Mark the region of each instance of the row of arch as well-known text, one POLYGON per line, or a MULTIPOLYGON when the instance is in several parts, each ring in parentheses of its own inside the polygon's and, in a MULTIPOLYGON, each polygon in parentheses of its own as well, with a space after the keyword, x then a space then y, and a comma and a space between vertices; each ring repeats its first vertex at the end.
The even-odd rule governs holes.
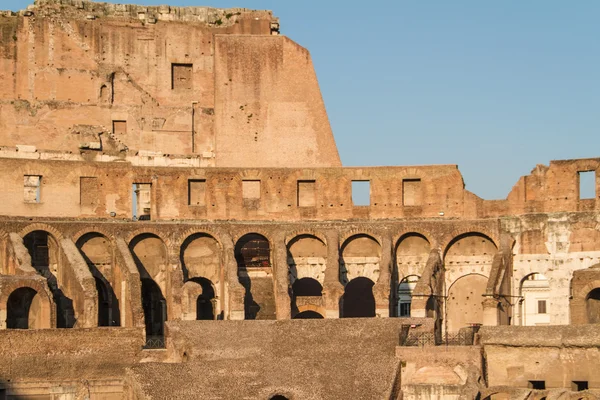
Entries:
MULTIPOLYGON (((182 269, 184 317, 188 319, 218 319, 224 317, 219 300, 223 295, 224 272, 221 245, 215 237, 207 233, 192 233, 183 241, 179 256, 182 269)), ((340 269, 337 277, 345 288, 340 303, 340 317, 373 317, 376 307, 373 288, 379 278, 382 249, 380 241, 368 234, 357 233, 347 238, 340 248, 340 269)), ((325 316, 322 294, 328 255, 326 239, 314 234, 299 234, 287 241, 287 251, 292 318, 321 318, 325 316)), ((143 310, 147 333, 153 335, 162 335, 164 321, 168 318, 166 297, 169 259, 168 246, 156 233, 141 233, 131 239, 129 248, 140 275, 143 310)), ((244 288, 244 314, 247 319, 274 318, 275 306, 272 279, 272 248, 266 236, 258 233, 250 233, 238 238, 234 249, 238 270, 238 280, 244 288)), ((98 299, 98 326, 121 326, 123 317, 120 301, 122 274, 115 261, 115 247, 110 238, 100 232, 88 232, 80 235, 75 242, 94 278, 98 299)), ((61 289, 61 256, 57 238, 51 232, 39 229, 25 233, 24 242, 32 258, 32 265, 47 281, 57 307, 57 327, 73 327, 76 323, 73 302, 61 289)), ((429 240, 422 234, 410 233, 402 236, 395 247, 394 275, 399 282, 391 298, 398 303, 397 316, 410 316, 410 297, 427 261, 431 248, 429 240)), ((448 269, 462 270, 466 264, 489 265, 497 247, 489 237, 479 233, 467 233, 452 240, 445 252, 446 265, 448 269)), ((40 308, 34 288, 22 288, 10 294, 8 327, 33 327, 40 308)), ((484 274, 477 280, 486 280, 484 274)), ((481 298, 474 297, 480 304, 481 298)))

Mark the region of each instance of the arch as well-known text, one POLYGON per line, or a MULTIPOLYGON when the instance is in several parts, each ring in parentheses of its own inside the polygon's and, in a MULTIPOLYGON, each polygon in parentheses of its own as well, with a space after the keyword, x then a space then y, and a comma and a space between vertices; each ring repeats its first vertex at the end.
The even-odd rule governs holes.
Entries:
POLYGON ((115 239, 113 234, 109 232, 102 227, 99 227, 94 225, 94 226, 84 228, 78 231, 74 234, 72 236, 73 241, 76 243, 84 236, 91 234, 96 234, 104 236, 108 240, 113 244, 115 239))
POLYGON ((9 296, 7 302, 7 316, 6 325, 7 329, 29 329, 31 325, 35 325, 35 321, 36 317, 33 318, 33 324, 30 323, 31 316, 30 312, 33 304, 34 312, 39 315, 41 310, 34 310, 39 307, 40 303, 39 298, 36 302, 34 298, 38 295, 37 291, 29 287, 22 287, 13 291, 9 296))
POLYGON ((320 282, 312 278, 303 278, 296 280, 292 286, 292 289, 295 296, 322 296, 322 292, 323 288, 320 282))
POLYGON ((319 237, 307 234, 303 234, 295 237, 287 242, 287 260, 289 271, 289 280, 292 286, 297 279, 308 278, 312 278, 323 284, 324 278, 327 260, 327 248, 325 244, 319 237))
POLYGON ((374 237, 364 234, 357 234, 348 238, 343 244, 341 248, 340 273, 340 282, 344 285, 358 277, 364 277, 368 278, 374 282, 378 280, 380 267, 379 265, 382 250, 380 243, 374 237))
POLYGON ((277 394, 277 395, 272 396, 268 399, 271 400, 289 400, 288 397, 281 395, 277 394))
POLYGON ((349 282, 345 287, 344 293, 341 300, 341 318, 375 317, 375 300, 373 292, 374 283, 371 279, 363 277, 357 277, 349 282))
POLYGON ((120 326, 120 313, 119 300, 108 278, 107 277, 113 276, 115 267, 113 244, 111 240, 103 234, 98 232, 88 232, 79 236, 76 245, 95 280, 98 300, 98 326, 120 326))
POLYGON ((519 286, 520 304, 519 312, 520 310, 521 325, 527 326, 546 325, 550 324, 550 316, 547 311, 547 302, 550 296, 550 286, 546 277, 540 273, 535 272, 529 274, 522 279, 519 286))
POLYGON ((35 231, 45 231, 55 238, 54 239, 58 241, 63 239, 64 237, 60 231, 53 227, 49 225, 42 223, 35 223, 30 225, 29 225, 22 229, 18 234, 23 238, 29 234, 35 231))
POLYGON ((448 332, 458 332, 461 328, 476 324, 481 324, 483 321, 483 302, 488 280, 485 276, 478 274, 468 274, 457 279, 448 290, 446 307, 447 323, 447 328, 448 332))
POLYGON ((209 279, 201 277, 197 277, 189 280, 183 285, 183 301, 182 303, 185 320, 214 320, 217 313, 215 298, 215 289, 213 284, 209 279))
POLYGON ((400 281, 398 285, 398 296, 397 315, 400 317, 410 317, 411 313, 412 293, 417 284, 417 283, 420 278, 418 275, 409 275, 400 281))
POLYGON ((235 256, 239 269, 258 268, 271 268, 271 260, 270 241, 264 236, 257 233, 250 233, 243 236, 236 242, 235 251, 235 256))
POLYGON ((587 294, 586 299, 586 311, 587 315, 588 323, 593 324, 600 323, 600 286, 592 290, 587 294))
MULTIPOLYGON (((76 321, 73 300, 66 296, 61 287, 58 279, 61 275, 61 255, 58 241, 52 234, 44 230, 23 230, 23 242, 31 257, 31 265, 39 274, 46 279, 55 301, 57 311, 56 315, 58 328, 72 328, 76 321)), ((31 227, 44 224, 35 224, 29 227, 31 227)))
POLYGON ((234 253, 238 268, 238 280, 245 289, 244 301, 245 319, 275 319, 275 298, 272 273, 271 268, 271 250, 269 240, 263 235, 256 233, 249 233, 239 238, 236 243, 234 253))
POLYGON ((221 258, 222 249, 217 239, 212 235, 202 232, 195 232, 188 236, 183 242, 180 248, 180 260, 182 267, 184 280, 186 281, 190 279, 203 277, 208 279, 213 282, 219 282, 221 266, 222 263, 221 258))
POLYGON ((466 256, 489 255, 493 256, 498 251, 498 247, 494 240, 487 235, 479 232, 466 232, 454 237, 445 248, 444 254, 444 258, 451 256, 466 256))
POLYGON ((307 310, 299 313, 294 316, 293 319, 324 319, 323 315, 315 311, 311 310, 307 310))
POLYGON ((168 251, 167 246, 159 236, 153 233, 145 232, 134 237, 129 244, 130 251, 140 274, 142 303, 147 339, 162 338, 164 335, 164 323, 167 319, 167 309, 166 300, 163 293, 165 293, 167 288, 167 279, 168 251))
POLYGON ((124 238, 125 241, 130 244, 141 237, 147 237, 152 236, 157 238, 161 240, 167 249, 172 249, 172 241, 167 237, 163 237, 158 229, 147 226, 145 226, 128 233, 124 238))
POLYGON ((322 242, 327 247, 327 241, 325 235, 321 234, 321 233, 311 229, 303 229, 305 230, 296 231, 292 233, 286 235, 285 242, 286 246, 290 247, 291 243, 295 241, 299 238, 308 237, 313 237, 322 242))

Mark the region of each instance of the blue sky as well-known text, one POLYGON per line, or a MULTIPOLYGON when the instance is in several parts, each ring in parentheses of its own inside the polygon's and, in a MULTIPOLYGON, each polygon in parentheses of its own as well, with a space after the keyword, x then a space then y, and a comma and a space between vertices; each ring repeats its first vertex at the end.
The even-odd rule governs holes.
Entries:
MULTIPOLYGON (((468 189, 486 199, 504 199, 520 176, 527 174, 538 164, 554 159, 600 157, 600 2, 595 0, 564 1, 546 0, 513 1, 447 0, 425 1, 299 1, 131 0, 127 3, 154 5, 160 4, 271 9, 281 20, 281 32, 311 51, 323 95, 344 166, 458 164, 468 189)), ((1 0, 0 9, 24 9, 29 2, 21 0, 1 0)))

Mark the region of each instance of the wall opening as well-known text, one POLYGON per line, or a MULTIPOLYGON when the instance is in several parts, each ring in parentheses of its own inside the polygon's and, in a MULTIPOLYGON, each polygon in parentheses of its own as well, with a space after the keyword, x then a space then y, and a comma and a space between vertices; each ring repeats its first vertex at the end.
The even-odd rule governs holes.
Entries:
POLYGON ((530 380, 532 381, 528 381, 528 388, 536 390, 545 390, 546 388, 546 386, 545 381, 539 380, 530 380))
POLYGON ((235 251, 235 256, 238 267, 238 280, 245 289, 244 303, 245 319, 275 319, 275 302, 274 291, 271 267, 271 253, 269 241, 264 236, 254 233, 250 233, 240 238, 236 244, 235 251))
POLYGON ((7 329, 30 329, 30 311, 32 304, 37 293, 34 289, 28 287, 24 287, 15 290, 10 295, 7 302, 7 321, 6 319, 7 329))
POLYGON ((188 180, 188 205, 197 206, 206 206, 206 180, 188 180))
POLYGON ((398 286, 398 308, 397 312, 399 317, 410 317, 411 313, 412 293, 418 282, 419 276, 415 275, 411 275, 406 277, 402 280, 398 286))
POLYGON ((594 199, 596 196, 596 171, 578 171, 579 187, 579 199, 594 199))
POLYGON ((316 184, 314 180, 306 180, 302 181, 297 181, 297 203, 298 207, 316 207, 316 192, 315 188, 316 184))
POLYGON ((571 387, 571 391, 584 391, 589 389, 589 386, 588 381, 572 381, 571 387))
POLYGON ((113 253, 110 242, 104 235, 97 233, 87 233, 78 239, 76 245, 87 264, 90 271, 95 280, 98 299, 98 326, 120 326, 120 314, 119 301, 109 279, 114 274, 113 253))
POLYGON ((193 64, 184 64, 172 63, 172 90, 193 90, 193 64))
POLYGON ((165 299, 159 286, 151 279, 141 279, 142 303, 142 307, 144 312, 144 316, 146 335, 147 339, 159 341, 164 338, 164 323, 167 318, 166 299, 165 299))
POLYGON ((151 183, 134 183, 132 193, 132 209, 133 219, 142 221, 151 219, 151 183))
POLYGON ((298 313, 292 318, 295 319, 324 319, 323 315, 315 311, 309 310, 298 313))
POLYGON ((420 179, 404 179, 402 182, 403 204, 405 206, 417 206, 422 204, 422 188, 420 179))
POLYGON ((363 277, 359 277, 352 280, 345 286, 345 290, 341 300, 342 318, 352 318, 375 317, 376 306, 373 291, 374 282, 368 278, 363 277))
POLYGON ((46 279, 56 304, 57 316, 57 328, 72 328, 76 322, 73 304, 73 300, 66 296, 62 290, 57 277, 61 276, 60 271, 60 254, 57 241, 48 232, 39 230, 31 232, 23 238, 24 244, 30 254, 32 267, 42 276, 46 279))
POLYGON ((196 320, 215 320, 214 304, 215 294, 212 282, 205 278, 194 278, 190 280, 195 282, 202 287, 202 292, 196 299, 196 320))
POLYGON ((260 204, 261 192, 261 180, 242 180, 242 191, 243 203, 246 208, 254 209, 258 208, 260 204))
POLYGON ((114 135, 126 135, 127 133, 127 121, 123 120, 113 120, 112 123, 112 130, 114 135))
POLYGON ((354 206, 370 206, 370 200, 371 194, 370 181, 366 180, 352 180, 352 202, 354 206))
POLYGON ((550 295, 550 288, 548 280, 543 274, 537 273, 533 273, 526 276, 521 282, 520 293, 521 297, 520 304, 520 311, 521 325, 527 326, 546 325, 550 324, 550 316, 547 311, 547 300, 550 295))
POLYGON ((41 184, 42 176, 36 175, 24 175, 24 203, 41 203, 41 184))
POLYGON ((600 323, 600 288, 594 288, 588 295, 586 301, 586 307, 587 311, 588 323, 594 324, 596 323, 600 323))

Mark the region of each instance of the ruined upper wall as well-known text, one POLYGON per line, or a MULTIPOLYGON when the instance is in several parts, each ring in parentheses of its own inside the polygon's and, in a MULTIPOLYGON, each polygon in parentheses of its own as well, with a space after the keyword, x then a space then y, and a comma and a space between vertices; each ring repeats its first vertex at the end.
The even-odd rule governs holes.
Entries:
POLYGON ((239 166, 240 160, 252 160, 251 166, 276 167, 340 166, 340 161, 308 51, 278 35, 279 21, 268 11, 199 7, 141 6, 86 2, 77 0, 43 0, 17 13, 3 13, 0 17, 0 138, 0 146, 33 145, 42 150, 79 152, 79 150, 105 152, 108 138, 114 143, 107 150, 128 155, 141 150, 171 154, 195 154, 203 157, 205 166, 239 166), (240 145, 240 138, 251 140, 262 152, 248 158, 248 148, 240 145))

